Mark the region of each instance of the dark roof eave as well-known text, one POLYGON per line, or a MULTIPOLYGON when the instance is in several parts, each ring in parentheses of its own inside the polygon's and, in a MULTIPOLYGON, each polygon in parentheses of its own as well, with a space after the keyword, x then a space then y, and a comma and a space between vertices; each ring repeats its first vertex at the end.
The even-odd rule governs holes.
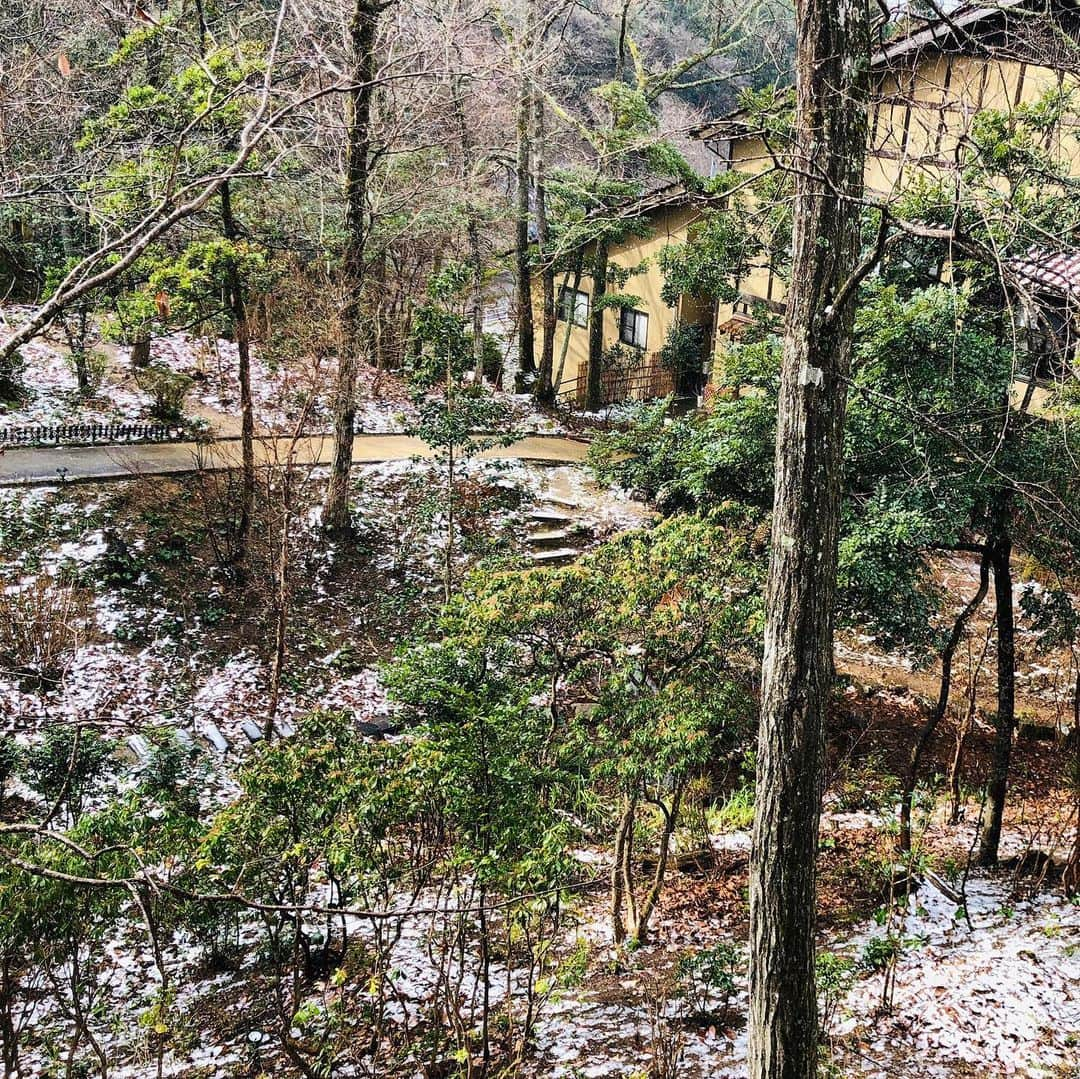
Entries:
MULTIPOLYGON (((956 30, 968 27, 1021 4, 1025 0, 998 0, 994 5, 976 6, 943 18, 933 24, 890 43, 873 55, 871 59, 871 68, 879 67, 899 57, 944 39, 956 30)), ((724 117, 698 125, 689 131, 690 136, 701 140, 722 134, 728 137, 744 137, 755 134, 756 130, 741 121, 744 111, 738 110, 724 117)))
POLYGON ((890 43, 873 55, 871 59, 871 67, 875 67, 913 51, 946 38, 956 30, 971 26, 1011 8, 1017 6, 1025 0, 996 0, 995 4, 978 6, 943 17, 933 24, 890 43))

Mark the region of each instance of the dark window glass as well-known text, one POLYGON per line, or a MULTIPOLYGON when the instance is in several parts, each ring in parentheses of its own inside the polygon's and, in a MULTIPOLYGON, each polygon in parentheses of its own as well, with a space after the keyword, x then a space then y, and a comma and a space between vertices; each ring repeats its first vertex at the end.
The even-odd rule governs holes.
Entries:
POLYGON ((644 349, 647 343, 648 321, 648 315, 644 312, 635 309, 623 308, 620 314, 620 342, 639 349, 644 349))
POLYGON ((558 319, 565 321, 570 321, 575 325, 582 327, 587 326, 589 318, 589 294, 564 286, 560 290, 557 308, 558 319))

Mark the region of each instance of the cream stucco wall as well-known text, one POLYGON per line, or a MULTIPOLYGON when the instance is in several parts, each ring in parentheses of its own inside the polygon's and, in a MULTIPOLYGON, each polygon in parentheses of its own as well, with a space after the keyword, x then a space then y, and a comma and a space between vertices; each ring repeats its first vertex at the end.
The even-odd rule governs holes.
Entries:
MULTIPOLYGON (((695 321, 703 317, 700 307, 687 297, 676 307, 669 307, 660 296, 664 280, 659 257, 668 246, 685 243, 691 224, 701 216, 701 210, 693 204, 660 208, 649 215, 649 233, 645 236, 632 236, 611 244, 608 253, 609 266, 631 272, 624 285, 610 284, 608 290, 640 297, 636 307, 649 315, 644 357, 654 356, 661 348, 676 317, 681 316, 695 321)), ((588 359, 588 328, 571 324, 562 375, 556 390, 561 394, 573 393, 578 383, 579 373, 586 371, 588 359)), ((604 349, 619 342, 619 310, 609 307, 603 315, 604 349)), ((554 366, 557 375, 568 324, 560 318, 556 327, 554 366)), ((542 314, 539 294, 534 290, 534 324, 538 342, 542 329, 542 314)), ((578 290, 589 295, 591 312, 593 282, 586 271, 582 276, 578 290)), ((556 297, 562 285, 573 287, 573 273, 559 275, 556 280, 556 297)), ((594 251, 585 250, 583 264, 587 270, 594 251)), ((711 310, 704 315, 711 320, 711 310)))
MULTIPOLYGON (((981 109, 1007 110, 1036 101, 1050 88, 1077 84, 1055 70, 1005 59, 988 62, 980 58, 926 52, 904 66, 877 74, 869 120, 871 137, 865 175, 868 194, 888 202, 921 177, 937 179, 947 175, 959 175, 956 166, 975 117, 981 109)), ((664 303, 660 294, 664 280, 658 256, 666 247, 686 242, 692 224, 701 217, 701 207, 684 202, 652 209, 647 215, 652 229, 646 237, 631 237, 610 246, 609 259, 613 265, 634 271, 619 291, 640 296, 639 307, 650 315, 645 357, 658 352, 678 311, 664 303)), ((738 285, 740 300, 735 304, 717 304, 714 312, 688 296, 681 299, 678 313, 688 321, 712 323, 714 369, 721 369, 723 356, 732 339, 719 329, 740 322, 753 303, 762 301, 776 310, 783 301, 784 283, 762 259, 738 285)), ((588 361, 588 328, 571 326, 558 390, 565 395, 573 392, 588 361)), ((760 137, 741 137, 730 143, 730 168, 751 175, 775 165, 769 149, 760 137)), ((1046 145, 1069 159, 1072 172, 1080 177, 1080 141, 1074 128, 1052 132, 1046 145)), ((604 349, 618 343, 618 310, 609 308, 604 315, 604 349)), ((558 372, 567 324, 560 320, 557 325, 554 366, 558 372)), ((534 298, 537 341, 543 329, 538 295, 534 298)), ((579 287, 591 297, 592 283, 586 272, 579 287)), ((590 265, 592 250, 585 251, 584 265, 590 265)), ((572 281, 559 277, 555 288, 572 281)))

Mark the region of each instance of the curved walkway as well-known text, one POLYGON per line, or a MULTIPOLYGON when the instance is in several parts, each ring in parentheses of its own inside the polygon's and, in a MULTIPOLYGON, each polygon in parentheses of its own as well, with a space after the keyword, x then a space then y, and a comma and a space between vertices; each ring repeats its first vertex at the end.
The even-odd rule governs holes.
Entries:
MULTIPOLYGON (((10 448, 0 453, 0 487, 127 479, 137 476, 154 476, 190 473, 202 468, 222 470, 240 467, 240 442, 235 439, 223 439, 202 446, 194 442, 45 448, 10 448)), ((528 435, 507 446, 484 450, 479 456, 565 464, 584 462, 588 452, 588 442, 564 436, 528 435)), ((433 456, 433 451, 420 440, 407 434, 356 435, 353 448, 354 463, 359 464, 433 456)), ((326 465, 331 461, 332 439, 330 435, 314 435, 303 438, 297 443, 296 463, 302 465, 326 465)), ((259 438, 256 443, 256 459, 259 466, 281 466, 289 449, 289 438, 259 438)))

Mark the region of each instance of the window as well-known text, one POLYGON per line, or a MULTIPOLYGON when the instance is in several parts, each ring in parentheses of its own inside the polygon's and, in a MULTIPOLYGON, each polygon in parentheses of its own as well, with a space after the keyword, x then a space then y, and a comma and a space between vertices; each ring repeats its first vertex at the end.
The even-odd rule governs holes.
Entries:
POLYGON ((586 327, 589 320, 589 294, 564 286, 560 290, 557 312, 560 320, 571 321, 575 326, 586 327))
POLYGON ((648 315, 644 312, 629 308, 622 308, 620 315, 620 331, 619 336, 620 342, 627 344, 639 349, 644 349, 646 346, 648 326, 648 315))
POLYGON ((1027 339, 1026 375, 1039 381, 1059 383, 1071 373, 1077 346, 1076 334, 1072 314, 1059 298, 1040 295, 1036 300, 1038 312, 1028 314, 1029 325, 1027 339))
POLYGON ((710 159, 710 175, 714 177, 731 169, 732 165, 732 139, 715 138, 705 140, 705 145, 712 155, 710 159))

